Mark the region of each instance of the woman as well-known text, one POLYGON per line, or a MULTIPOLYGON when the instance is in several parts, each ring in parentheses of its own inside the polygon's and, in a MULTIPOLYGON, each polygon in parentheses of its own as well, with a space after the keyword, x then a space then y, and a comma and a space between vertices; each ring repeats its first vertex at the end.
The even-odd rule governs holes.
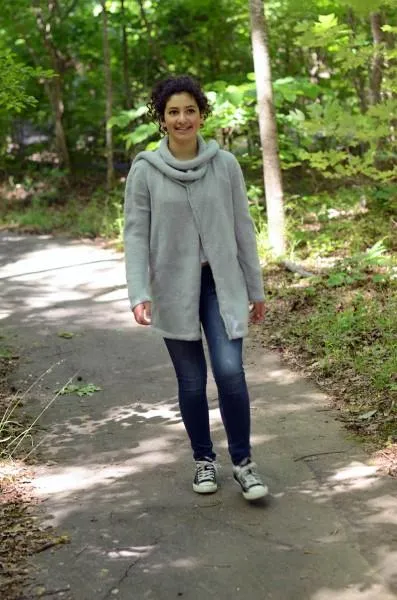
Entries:
POLYGON ((193 451, 196 468, 192 489, 198 493, 214 493, 218 486, 214 452, 210 434, 208 405, 206 394, 207 368, 201 336, 202 329, 207 340, 211 364, 219 394, 220 409, 227 436, 234 477, 247 500, 255 500, 267 495, 267 488, 262 482, 251 459, 250 444, 250 407, 242 360, 243 337, 247 334, 250 302, 252 323, 260 323, 264 316, 264 293, 253 225, 249 213, 244 181, 238 162, 232 154, 220 149, 215 141, 205 143, 198 131, 210 110, 207 98, 196 81, 187 76, 168 77, 154 87, 149 105, 151 117, 159 123, 160 131, 166 133, 157 151, 139 153, 134 160, 127 179, 125 197, 125 240, 126 272, 130 303, 136 322, 144 326, 150 325, 162 335, 174 366, 178 382, 180 411, 193 451))

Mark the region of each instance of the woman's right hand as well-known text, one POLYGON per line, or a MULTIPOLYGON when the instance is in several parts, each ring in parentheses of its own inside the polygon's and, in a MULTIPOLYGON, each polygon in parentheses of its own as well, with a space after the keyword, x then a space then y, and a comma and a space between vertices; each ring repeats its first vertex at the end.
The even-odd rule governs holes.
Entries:
POLYGON ((132 309, 136 322, 141 325, 147 326, 151 324, 151 302, 148 301, 137 305, 132 309))

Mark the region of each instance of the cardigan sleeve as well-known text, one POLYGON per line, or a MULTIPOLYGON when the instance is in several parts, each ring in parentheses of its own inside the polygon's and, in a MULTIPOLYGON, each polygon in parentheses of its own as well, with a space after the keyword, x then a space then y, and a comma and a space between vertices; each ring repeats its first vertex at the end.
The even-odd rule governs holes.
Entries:
POLYGON ((265 300, 264 285, 262 275, 262 270, 259 262, 254 224, 249 212, 247 195, 245 183, 241 168, 236 158, 231 154, 233 160, 231 167, 231 178, 233 202, 234 213, 235 233, 238 250, 238 259, 244 275, 247 287, 249 299, 252 302, 265 300))
POLYGON ((132 308, 141 303, 151 300, 149 277, 149 246, 151 211, 150 206, 150 196, 145 176, 144 161, 140 161, 132 165, 126 183, 124 205, 124 240, 126 275, 129 299, 132 308))

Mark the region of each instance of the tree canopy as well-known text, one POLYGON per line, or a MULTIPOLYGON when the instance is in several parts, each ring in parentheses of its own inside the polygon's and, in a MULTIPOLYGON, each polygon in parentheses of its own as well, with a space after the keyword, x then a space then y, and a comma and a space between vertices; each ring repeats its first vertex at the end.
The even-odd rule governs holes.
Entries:
MULTIPOLYGON (((341 0, 330 2, 326 0, 268 0, 266 8, 281 161, 283 169, 309 168, 330 179, 388 181, 396 176, 395 158, 396 66, 397 51, 395 44, 397 26, 394 0, 341 0)), ((107 21, 113 98, 110 124, 113 128, 115 159, 122 161, 157 139, 157 128, 146 120, 145 105, 152 84, 168 73, 189 73, 199 78, 213 103, 213 116, 207 121, 205 134, 216 135, 222 144, 249 156, 251 167, 260 159, 248 2, 241 0, 166 0, 113 0, 105 3, 108 15, 107 21)), ((102 22, 103 3, 89 0, 16 0, 3 6, 0 18, 0 55, 3 90, 0 96, 2 157, 6 159, 7 140, 15 133, 16 123, 28 122, 32 128, 48 133, 48 145, 57 151, 61 161, 67 164, 70 153, 73 166, 81 154, 104 158, 106 130, 105 115, 106 95, 102 22)))

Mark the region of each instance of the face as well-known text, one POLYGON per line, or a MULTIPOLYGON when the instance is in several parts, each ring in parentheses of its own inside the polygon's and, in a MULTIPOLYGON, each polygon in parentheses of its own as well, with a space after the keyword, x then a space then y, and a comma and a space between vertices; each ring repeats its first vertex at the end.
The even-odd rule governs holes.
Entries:
POLYGON ((162 126, 166 128, 168 134, 171 140, 179 143, 189 141, 196 138, 197 133, 203 121, 198 105, 194 97, 186 92, 171 95, 166 104, 162 126))

